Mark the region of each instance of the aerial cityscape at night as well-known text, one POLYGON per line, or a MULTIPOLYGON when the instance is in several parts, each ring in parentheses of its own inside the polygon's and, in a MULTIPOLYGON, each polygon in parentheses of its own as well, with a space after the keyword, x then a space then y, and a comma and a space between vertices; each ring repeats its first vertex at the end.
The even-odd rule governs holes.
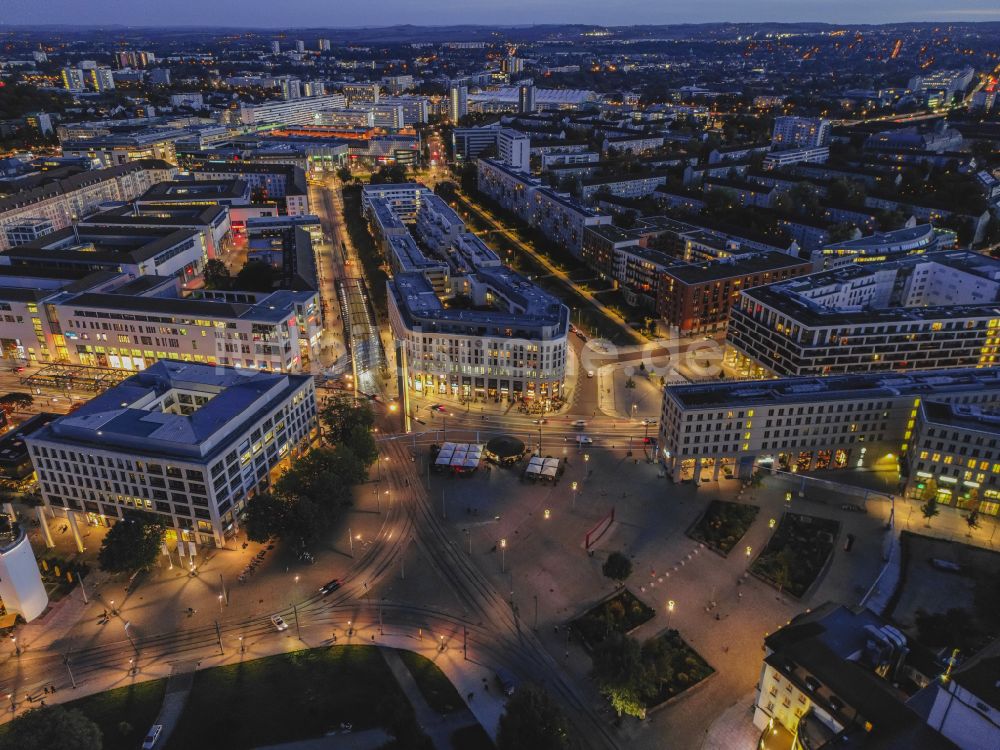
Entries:
POLYGON ((313 0, 132 3, 6 0, 0 7, 0 681, 0 750, 998 750, 1000 743, 1000 11, 992 1, 844 3, 710 0, 692 6, 615 0, 331 4, 313 0))

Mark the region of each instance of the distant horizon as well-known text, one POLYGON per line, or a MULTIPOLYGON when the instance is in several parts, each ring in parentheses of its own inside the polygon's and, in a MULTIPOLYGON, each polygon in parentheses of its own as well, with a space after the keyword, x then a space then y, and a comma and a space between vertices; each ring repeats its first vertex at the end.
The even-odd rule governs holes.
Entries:
POLYGON ((376 5, 331 6, 324 0, 287 0, 277 9, 270 0, 214 0, 208 3, 191 0, 166 0, 153 6, 117 0, 91 0, 86 5, 86 24, 54 19, 77 19, 81 13, 78 0, 5 0, 1 28, 36 27, 100 28, 104 27, 198 29, 373 29, 398 26, 441 28, 456 26, 492 26, 506 28, 558 25, 587 25, 611 27, 734 24, 808 23, 842 25, 885 25, 915 23, 968 23, 1000 21, 1000 9, 995 0, 885 0, 879 4, 866 0, 843 0, 835 6, 819 0, 703 0, 695 5, 667 0, 510 0, 502 5, 474 0, 424 0, 420 4, 407 0, 382 0, 376 5), (524 23, 510 23, 515 19, 531 19, 524 23))

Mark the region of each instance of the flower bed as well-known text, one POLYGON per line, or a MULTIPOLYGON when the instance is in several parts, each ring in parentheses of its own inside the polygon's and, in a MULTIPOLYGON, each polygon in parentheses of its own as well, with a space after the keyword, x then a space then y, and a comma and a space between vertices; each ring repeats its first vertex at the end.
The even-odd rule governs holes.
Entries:
POLYGON ((708 507, 705 512, 688 533, 690 537, 705 544, 726 556, 739 542, 749 529, 759 512, 759 506, 715 500, 708 507))
POLYGON ((791 513, 786 513, 782 518, 777 529, 765 548, 750 568, 754 574, 798 599, 806 592, 823 570, 833 550, 835 538, 840 528, 839 521, 791 513))
POLYGON ((590 651, 602 642, 612 633, 627 633, 653 618, 656 612, 642 602, 627 589, 622 589, 617 595, 600 603, 569 624, 570 628, 581 640, 585 648, 590 651))

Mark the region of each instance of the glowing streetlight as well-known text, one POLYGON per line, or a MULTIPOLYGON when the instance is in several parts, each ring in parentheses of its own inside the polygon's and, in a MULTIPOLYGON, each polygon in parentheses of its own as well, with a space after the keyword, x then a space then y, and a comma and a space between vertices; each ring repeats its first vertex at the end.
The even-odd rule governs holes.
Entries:
POLYGON ((752 551, 752 547, 748 544, 745 549, 746 557, 749 559, 751 555, 752 551))
POLYGON ((575 500, 578 487, 578 482, 574 481, 571 486, 573 494, 572 495, 572 506, 575 511, 575 500))
POLYGON ((768 524, 770 529, 774 529, 776 525, 776 519, 772 518, 770 518, 768 524))
POLYGON ((669 629, 671 619, 675 608, 675 601, 671 599, 672 600, 668 600, 667 606, 668 614, 668 619, 667 626, 669 629))
POLYGON ((505 551, 507 544, 506 538, 502 538, 500 541, 501 555, 501 573, 505 572, 505 551))
POLYGON ((549 519, 551 514, 551 513, 550 509, 546 508, 543 512, 543 516, 545 519, 549 519))

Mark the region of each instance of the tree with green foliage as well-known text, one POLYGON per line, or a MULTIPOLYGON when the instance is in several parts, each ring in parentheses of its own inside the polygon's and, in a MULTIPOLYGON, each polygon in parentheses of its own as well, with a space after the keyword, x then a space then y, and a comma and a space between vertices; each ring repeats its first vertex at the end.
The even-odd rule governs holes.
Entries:
POLYGON ((978 508, 974 508, 965 518, 969 531, 967 535, 971 537, 973 531, 974 531, 980 527, 979 512, 978 508))
POLYGON ((263 292, 270 292, 274 290, 280 278, 281 272, 267 263, 257 260, 252 260, 245 264, 233 281, 232 288, 238 291, 263 292))
POLYGON ((534 750, 559 750, 568 747, 568 721, 558 705, 543 688, 533 683, 521 685, 508 701, 504 712, 500 718, 497 745, 498 750, 523 750, 528 747, 534 750))
POLYGON ((611 553, 602 566, 602 572, 607 577, 617 581, 623 581, 631 575, 633 567, 629 558, 620 552, 615 551, 611 553))
POLYGON ((78 709, 69 709, 59 706, 32 709, 13 719, 0 737, 0 750, 51 750, 55 748, 62 750, 101 750, 103 743, 101 729, 78 709))
POLYGON ((375 419, 373 410, 367 402, 361 401, 348 394, 344 393, 333 396, 324 404, 320 412, 320 419, 324 427, 326 439, 335 445, 349 441, 356 427, 360 427, 367 431, 373 429, 375 419))
POLYGON ((337 177, 344 183, 351 181, 352 177, 352 173, 350 169, 345 166, 341 166, 336 171, 337 177))
POLYGON ((203 273, 205 288, 215 290, 227 290, 231 288, 232 280, 228 268, 222 260, 214 258, 206 262, 203 273))
POLYGON ((105 536, 98 555, 99 564, 103 570, 114 573, 121 572, 132 573, 152 567, 161 551, 164 534, 164 527, 153 519, 140 513, 135 513, 120 520, 111 527, 105 536))
POLYGON ((8 416, 19 409, 23 410, 32 406, 34 402, 34 398, 30 394, 21 392, 12 392, 0 396, 0 410, 8 416))
POLYGON ((920 506, 921 513, 926 520, 926 526, 930 528, 930 521, 940 513, 937 501, 935 496, 931 496, 924 504, 920 506))
POLYGON ((249 540, 262 543, 276 536, 280 536, 286 527, 286 520, 289 513, 289 506, 284 500, 269 492, 257 493, 247 502, 243 524, 249 540))
POLYGON ((629 715, 644 719, 646 713, 647 699, 654 691, 652 672, 643 660, 640 644, 634 639, 618 633, 613 633, 596 647, 594 652, 592 675, 602 695, 608 698, 618 715, 629 715))

